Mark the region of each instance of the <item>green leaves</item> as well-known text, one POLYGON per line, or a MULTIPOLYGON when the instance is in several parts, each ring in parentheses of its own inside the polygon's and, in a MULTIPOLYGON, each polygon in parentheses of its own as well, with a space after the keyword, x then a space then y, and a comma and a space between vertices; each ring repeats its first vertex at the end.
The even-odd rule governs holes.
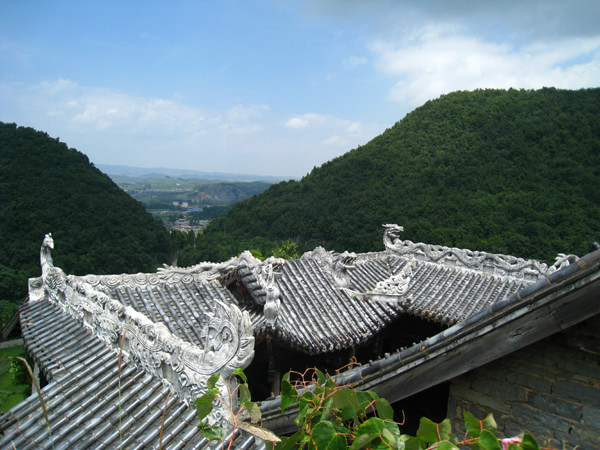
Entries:
POLYGON ((356 393, 353 390, 347 389, 335 391, 331 398, 333 399, 332 407, 339 411, 339 416, 342 420, 355 419, 359 413, 362 413, 356 393))
POLYGON ((478 438, 483 430, 491 431, 491 433, 495 433, 497 430, 497 425, 494 419, 492 414, 489 414, 482 420, 477 419, 474 415, 469 412, 465 411, 464 414, 465 427, 468 434, 469 438, 478 438))
POLYGON ((452 432, 450 418, 437 423, 425 417, 421 418, 416 436, 402 435, 398 424, 394 420, 394 412, 389 402, 372 391, 355 391, 350 387, 337 385, 335 379, 316 369, 310 369, 303 373, 293 372, 296 381, 291 381, 292 371, 282 377, 281 389, 282 412, 294 404, 298 404, 298 414, 294 420, 299 430, 291 436, 280 439, 271 432, 256 424, 261 421, 261 412, 257 403, 252 401, 246 375, 241 369, 236 369, 229 378, 227 383, 222 383, 228 390, 228 397, 224 400, 218 386, 219 374, 213 374, 207 381, 207 392, 194 402, 201 422, 202 434, 209 440, 225 440, 228 435, 233 436, 231 428, 208 425, 204 420, 218 402, 230 409, 232 429, 240 428, 266 441, 276 442, 276 450, 306 449, 313 450, 371 449, 376 450, 423 450, 435 448, 439 450, 452 450, 469 447, 473 450, 540 450, 535 438, 528 434, 515 438, 500 440, 496 437, 497 425, 491 413, 481 420, 468 412, 464 413, 465 428, 468 436, 461 442, 452 432), (231 405, 235 404, 234 395, 238 396, 240 406, 238 411, 233 411, 231 405), (231 385, 236 387, 230 392, 231 385))
POLYGON ((207 390, 207 392, 200 397, 195 400, 193 404, 197 407, 197 415, 201 422, 209 415, 213 408, 213 402, 217 396, 220 391, 216 388, 212 388, 207 390))
POLYGON ((483 430, 480 434, 478 443, 473 446, 474 449, 489 450, 501 450, 501 446, 497 438, 494 434, 487 430, 483 430))
POLYGON ((212 426, 214 427, 209 427, 203 428, 202 433, 205 438, 209 440, 215 440, 222 441, 225 439, 226 435, 226 430, 223 428, 219 426, 212 426))
POLYGON ((336 429, 332 423, 328 421, 321 421, 312 429, 312 438, 317 449, 346 449, 347 445, 345 437, 337 433, 336 429))
POLYGON ((354 450, 364 448, 368 445, 368 448, 377 449, 387 449, 391 448, 400 449, 404 449, 404 443, 401 439, 399 429, 396 423, 383 420, 377 417, 371 417, 362 423, 359 427, 356 433, 356 439, 350 448, 354 450))
POLYGON ((258 423, 261 419, 262 416, 261 411, 257 403, 248 401, 243 403, 242 402, 242 407, 246 409, 249 414, 251 422, 254 423, 258 423))
POLYGON ((296 389, 290 382, 290 373, 288 372, 283 376, 281 384, 281 408, 282 412, 290 406, 296 403, 298 399, 298 393, 296 389))
POLYGON ((519 445, 518 449, 529 450, 539 450, 540 448, 535 439, 532 435, 525 433, 523 436, 522 441, 519 445))
POLYGON ((216 425, 211 426, 204 420, 212 411, 216 401, 221 402, 223 406, 229 409, 232 425, 234 430, 239 427, 252 434, 264 440, 269 441, 278 442, 279 438, 269 431, 253 424, 258 423, 261 419, 261 410, 256 402, 251 401, 251 394, 247 382, 247 378, 243 370, 238 368, 234 370, 230 377, 224 385, 227 389, 227 398, 224 400, 220 398, 222 394, 217 386, 220 376, 218 373, 211 375, 207 381, 207 391, 194 402, 197 409, 197 415, 200 420, 199 426, 202 430, 202 434, 209 440, 217 440, 221 441, 226 438, 228 430, 220 426, 216 425), (240 407, 237 412, 232 409, 232 405, 237 403, 233 396, 238 395, 240 407), (242 414, 249 419, 252 424, 241 421, 242 414), (236 389, 230 390, 231 387, 237 385, 236 389))
POLYGON ((299 379, 294 385, 290 381, 290 373, 283 375, 281 387, 282 411, 297 401, 299 411, 295 421, 300 430, 277 447, 279 449, 301 448, 334 449, 388 448, 403 449, 404 445, 398 426, 393 420, 393 410, 387 401, 371 391, 355 391, 345 386, 338 386, 333 378, 316 369, 312 369, 304 373, 296 373, 299 379))
POLYGON ((420 420, 420 424, 417 432, 417 436, 424 446, 427 446, 435 442, 448 441, 453 443, 458 442, 456 436, 451 433, 451 424, 450 419, 446 418, 440 423, 436 423, 427 418, 423 417, 420 420))

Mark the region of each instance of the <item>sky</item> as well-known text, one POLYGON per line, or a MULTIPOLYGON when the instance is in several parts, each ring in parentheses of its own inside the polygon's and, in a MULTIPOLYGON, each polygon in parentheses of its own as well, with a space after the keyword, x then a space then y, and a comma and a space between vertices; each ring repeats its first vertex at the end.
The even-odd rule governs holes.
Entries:
POLYGON ((130 0, 44 1, 4 0, 0 17, 0 120, 41 130, 86 154, 93 163, 288 177, 301 177, 324 163, 372 140, 421 104, 453 91, 486 88, 538 89, 544 87, 572 89, 600 87, 600 3, 596 0, 403 0, 210 0, 146 1, 130 0))

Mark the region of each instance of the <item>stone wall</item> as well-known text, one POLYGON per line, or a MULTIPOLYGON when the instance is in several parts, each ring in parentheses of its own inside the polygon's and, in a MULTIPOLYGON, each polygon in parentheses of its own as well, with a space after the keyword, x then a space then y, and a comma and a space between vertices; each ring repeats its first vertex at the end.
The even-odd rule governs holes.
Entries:
POLYGON ((452 380, 449 393, 448 414, 459 437, 464 433, 463 411, 468 411, 480 418, 491 412, 498 423, 499 435, 505 437, 514 436, 525 430, 531 433, 540 444, 549 443, 556 448, 572 448, 579 444, 580 449, 596 449, 600 447, 600 315, 580 324, 452 380))

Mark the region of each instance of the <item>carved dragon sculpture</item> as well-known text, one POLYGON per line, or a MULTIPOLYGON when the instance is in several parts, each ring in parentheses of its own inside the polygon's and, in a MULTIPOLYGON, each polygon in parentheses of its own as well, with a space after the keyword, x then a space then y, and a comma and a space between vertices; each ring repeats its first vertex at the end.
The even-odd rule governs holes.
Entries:
POLYGON ((384 224, 383 227, 385 228, 383 242, 384 240, 384 246, 388 249, 394 251, 396 248, 398 241, 400 241, 400 234, 405 231, 403 227, 395 224, 384 224))
POLYGON ((54 266, 51 252, 54 248, 54 241, 51 233, 45 234, 40 251, 40 259, 42 274, 42 278, 45 291, 52 296, 56 296, 59 293, 64 293, 66 289, 66 276, 60 268, 54 266))
POLYGON ((355 268, 355 262, 357 258, 356 254, 345 251, 344 253, 337 255, 333 258, 332 270, 334 279, 337 285, 342 288, 348 287, 351 283, 350 275, 348 271, 355 268))

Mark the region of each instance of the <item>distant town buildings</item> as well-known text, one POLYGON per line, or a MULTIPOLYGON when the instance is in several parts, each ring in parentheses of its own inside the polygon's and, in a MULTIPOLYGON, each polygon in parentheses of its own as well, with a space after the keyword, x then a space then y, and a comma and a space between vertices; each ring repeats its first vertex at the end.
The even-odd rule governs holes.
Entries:
POLYGON ((173 222, 165 223, 165 226, 173 230, 176 230, 184 232, 195 231, 193 232, 197 233, 201 231, 210 223, 210 220, 202 220, 194 221, 194 224, 191 223, 189 219, 184 218, 180 218, 173 222))

